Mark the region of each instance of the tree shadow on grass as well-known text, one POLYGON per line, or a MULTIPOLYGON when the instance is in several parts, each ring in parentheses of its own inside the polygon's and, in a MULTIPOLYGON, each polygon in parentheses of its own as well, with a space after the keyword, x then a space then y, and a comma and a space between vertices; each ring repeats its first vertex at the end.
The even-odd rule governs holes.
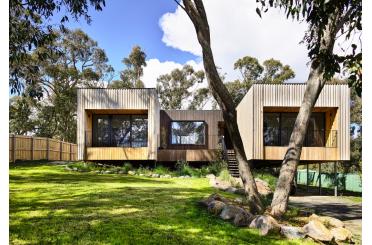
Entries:
MULTIPOLYGON (((56 195, 54 200, 11 200, 10 204, 11 208, 10 228, 11 238, 21 238, 25 241, 39 243, 78 243, 93 244, 97 243, 138 244, 233 244, 243 243, 254 244, 278 244, 282 243, 278 236, 262 237, 255 231, 244 228, 238 228, 229 223, 211 215, 197 205, 196 201, 212 192, 210 188, 194 189, 196 188, 172 187, 132 187, 114 188, 104 192, 84 194, 71 197, 65 194, 60 196, 56 195), (23 210, 22 207, 29 206, 31 202, 35 202, 32 208, 33 212, 40 211, 41 215, 37 216, 17 215, 17 210, 23 210)), ((285 241, 286 244, 299 244, 294 242, 285 241)))

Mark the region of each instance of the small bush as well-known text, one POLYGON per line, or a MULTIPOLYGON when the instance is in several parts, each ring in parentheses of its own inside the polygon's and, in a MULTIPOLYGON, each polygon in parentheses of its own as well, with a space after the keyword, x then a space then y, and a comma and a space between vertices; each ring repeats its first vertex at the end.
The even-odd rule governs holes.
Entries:
POLYGON ((140 166, 136 171, 136 173, 140 174, 149 175, 153 173, 149 168, 150 167, 146 167, 140 166))
POLYGON ((169 170, 168 168, 161 165, 157 166, 153 171, 155 173, 160 175, 173 174, 171 170, 170 172, 170 168, 169 170))
POLYGON ((132 164, 128 162, 125 162, 122 167, 122 171, 125 173, 129 173, 127 172, 133 169, 133 168, 132 164))

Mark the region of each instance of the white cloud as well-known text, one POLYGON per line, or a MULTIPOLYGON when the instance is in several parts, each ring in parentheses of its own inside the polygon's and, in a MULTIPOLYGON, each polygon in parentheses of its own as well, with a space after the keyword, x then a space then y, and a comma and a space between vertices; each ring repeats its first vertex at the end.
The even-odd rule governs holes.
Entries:
MULTIPOLYGON (((306 24, 286 19, 284 13, 280 13, 278 9, 271 9, 260 18, 255 11, 256 5, 256 1, 238 0, 234 1, 224 0, 205 0, 204 3, 208 18, 211 31, 211 42, 217 66, 221 67, 223 72, 226 72, 226 78, 230 80, 238 78, 238 73, 233 70, 233 64, 237 59, 247 55, 257 57, 261 62, 269 58, 273 58, 281 60, 284 64, 288 64, 293 68, 296 73, 296 77, 293 81, 302 82, 306 80, 308 73, 308 69, 306 65, 308 61, 307 53, 305 45, 299 44, 306 29, 306 24)), ((184 11, 179 6, 174 13, 165 13, 158 22, 164 33, 162 41, 168 46, 200 56, 201 52, 200 45, 198 44, 194 28, 190 20, 184 11)))
MULTIPOLYGON (((146 61, 147 65, 144 69, 144 74, 142 78, 143 82, 145 83, 146 87, 151 88, 156 87, 156 81, 159 76, 168 73, 174 69, 178 68, 181 69, 184 64, 182 64, 171 61, 160 62, 158 59, 150 59, 146 61)), ((198 63, 192 60, 189 61, 185 63, 188 64, 192 66, 195 70, 199 70, 203 69, 203 67, 202 63, 198 63)))

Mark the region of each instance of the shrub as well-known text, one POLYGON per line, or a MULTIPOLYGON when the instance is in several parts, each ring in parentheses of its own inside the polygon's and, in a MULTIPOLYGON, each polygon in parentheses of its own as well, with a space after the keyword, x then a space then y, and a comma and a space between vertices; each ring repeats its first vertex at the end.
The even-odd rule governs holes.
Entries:
POLYGON ((152 171, 148 168, 150 167, 146 167, 140 166, 136 171, 136 173, 141 174, 147 175, 152 174, 152 171))
POLYGON ((168 168, 161 165, 159 165, 152 171, 155 173, 161 175, 169 174, 173 174, 168 168))
POLYGON ((129 173, 127 172, 133 169, 133 168, 132 164, 128 162, 125 162, 122 167, 122 171, 124 171, 124 173, 129 173))

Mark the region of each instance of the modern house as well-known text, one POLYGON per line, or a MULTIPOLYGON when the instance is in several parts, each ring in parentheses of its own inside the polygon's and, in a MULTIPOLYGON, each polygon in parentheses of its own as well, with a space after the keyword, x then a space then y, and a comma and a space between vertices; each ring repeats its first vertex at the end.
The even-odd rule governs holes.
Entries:
MULTIPOLYGON (((231 142, 220 110, 162 110, 155 89, 78 89, 78 130, 78 160, 149 160, 161 162, 175 162, 179 160, 185 160, 191 162, 207 162, 216 159, 216 151, 222 144, 224 150, 231 153, 231 142)), ((284 84, 280 85, 266 84, 254 84, 237 107, 238 123, 247 158, 258 164, 270 163, 277 164, 281 162, 286 151, 292 129, 306 88, 306 84, 284 84)), ((350 157, 349 112, 350 102, 350 92, 347 85, 331 85, 327 84, 321 92, 313 111, 301 156, 301 160, 305 162, 314 162, 347 161, 350 157)))

